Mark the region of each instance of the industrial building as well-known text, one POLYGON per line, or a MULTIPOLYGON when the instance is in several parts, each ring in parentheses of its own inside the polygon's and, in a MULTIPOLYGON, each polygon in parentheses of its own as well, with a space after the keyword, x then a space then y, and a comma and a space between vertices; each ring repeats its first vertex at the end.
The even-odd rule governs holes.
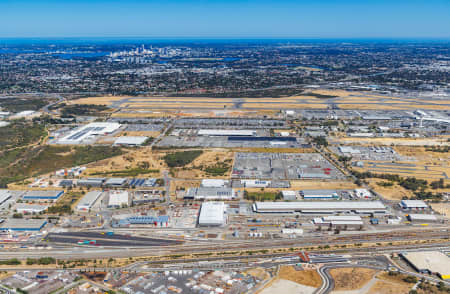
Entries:
POLYGON ((330 227, 334 229, 360 229, 362 228, 364 224, 360 216, 328 216, 320 218, 314 218, 313 223, 314 221, 314 224, 320 227, 330 227))
POLYGON ((252 188, 262 188, 269 187, 271 183, 271 181, 263 180, 241 180, 241 184, 245 187, 252 188))
POLYGON ((184 199, 203 200, 233 200, 239 197, 235 189, 229 188, 214 188, 200 187, 198 188, 189 188, 187 192, 184 197, 184 199))
POLYGON ((60 190, 50 190, 46 191, 38 190, 29 190, 31 191, 27 191, 23 196, 23 200, 52 200, 54 201, 64 194, 64 191, 60 190))
POLYGON ((445 254, 441 252, 437 251, 418 251, 416 252, 407 252, 399 254, 416 270, 421 273, 430 274, 434 274, 438 275, 441 279, 446 280, 450 280, 450 258, 445 254))
POLYGON ((58 140, 58 144, 78 144, 95 142, 95 140, 98 136, 103 135, 111 134, 118 130, 122 126, 118 123, 100 122, 96 122, 94 123, 90 123, 86 125, 77 128, 70 132, 69 134, 58 140))
POLYGON ((325 214, 346 213, 369 214, 386 214, 386 208, 381 201, 301 201, 296 202, 256 202, 253 206, 253 211, 260 213, 290 213, 299 212, 305 214, 325 214))
POLYGON ((39 231, 47 224, 47 220, 41 219, 27 219, 23 218, 25 219, 8 219, 0 225, 0 230, 6 231, 10 230, 13 231, 39 231))
POLYGON ((107 187, 121 187, 128 183, 128 179, 124 178, 108 178, 104 184, 107 187))
POLYGON ((420 200, 402 200, 399 205, 402 209, 410 211, 413 210, 424 210, 429 208, 427 204, 424 201, 420 200))
POLYGON ((17 205, 16 203, 15 210, 18 212, 16 213, 28 214, 39 213, 45 211, 48 207, 47 205, 29 204, 22 203, 18 203, 17 205))
POLYGON ((140 146, 144 144, 148 139, 148 137, 144 136, 121 136, 115 140, 114 145, 127 146, 132 146, 130 147, 136 146, 140 146))
POLYGON ((168 227, 169 223, 169 216, 163 215, 164 216, 159 216, 155 217, 151 216, 134 216, 121 219, 116 222, 113 222, 113 226, 126 227, 132 225, 151 225, 161 227, 168 227))
POLYGON ((1 205, 11 198, 11 196, 12 196, 10 191, 8 190, 0 190, 0 205, 1 205))
POLYGON ((288 201, 298 200, 297 199, 297 192, 292 190, 284 190, 282 191, 281 191, 283 198, 283 200, 288 201))
POLYGON ((414 222, 437 222, 438 220, 438 219, 435 215, 429 214, 409 214, 407 217, 409 221, 414 222))
POLYGON ((203 179, 201 183, 201 187, 212 188, 221 188, 226 186, 230 183, 229 182, 228 180, 218 179, 203 179))
POLYGON ((78 203, 76 207, 77 210, 87 211, 90 210, 101 195, 103 193, 100 191, 91 191, 87 193, 83 196, 83 197, 78 203))
POLYGON ((101 187, 105 181, 107 179, 103 178, 89 178, 87 179, 81 179, 77 181, 77 186, 90 187, 101 187))
POLYGON ((327 190, 324 189, 320 190, 302 190, 300 193, 300 194, 305 200, 318 199, 330 199, 337 198, 339 197, 336 191, 334 190, 327 190))
POLYGON ((203 136, 256 136, 256 131, 254 130, 237 130, 217 129, 201 129, 198 131, 198 135, 203 136))
POLYGON ((127 191, 110 191, 109 194, 108 208, 120 208, 124 206, 128 206, 129 204, 129 195, 127 191))
POLYGON ((225 225, 227 221, 226 212, 226 207, 224 202, 204 202, 201 207, 199 218, 198 222, 199 226, 221 226, 225 225))

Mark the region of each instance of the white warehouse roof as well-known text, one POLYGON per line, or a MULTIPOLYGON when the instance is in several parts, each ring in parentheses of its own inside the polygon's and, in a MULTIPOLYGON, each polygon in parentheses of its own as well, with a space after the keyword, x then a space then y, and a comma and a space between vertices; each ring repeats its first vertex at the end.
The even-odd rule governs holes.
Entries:
POLYGON ((400 203, 400 205, 404 208, 428 208, 428 206, 424 201, 420 200, 402 200, 400 203))
POLYGON ((100 191, 91 191, 84 195, 84 196, 79 202, 77 206, 77 210, 89 210, 94 204, 100 196, 103 193, 100 191))
POLYGON ((199 217, 199 225, 202 226, 220 226, 225 224, 225 206, 224 202, 206 202, 202 204, 199 217))
POLYGON ((120 207, 123 205, 128 205, 129 201, 129 195, 127 191, 110 191, 109 198, 108 206, 111 207, 120 207))
POLYGON ((149 137, 143 136, 120 136, 122 137, 118 137, 114 143, 114 145, 125 145, 138 146, 144 144, 148 138, 149 137))
POLYGON ((122 126, 118 123, 96 122, 94 123, 90 123, 75 129, 68 134, 64 137, 57 141, 61 144, 79 144, 85 140, 94 136, 100 135, 111 134, 122 126))
POLYGON ((204 187, 210 187, 217 188, 224 187, 228 182, 228 180, 218 179, 203 179, 201 183, 201 186, 204 187))
POLYGON ((315 212, 328 211, 332 212, 337 211, 357 211, 361 212, 380 211, 385 211, 386 209, 382 202, 378 201, 308 201, 306 202, 300 201, 298 202, 256 202, 254 205, 255 210, 258 212, 292 212, 296 211, 307 212, 315 212))
POLYGON ((239 130, 209 129, 201 129, 198 131, 198 135, 213 136, 252 136, 256 135, 256 131, 252 130, 239 130))

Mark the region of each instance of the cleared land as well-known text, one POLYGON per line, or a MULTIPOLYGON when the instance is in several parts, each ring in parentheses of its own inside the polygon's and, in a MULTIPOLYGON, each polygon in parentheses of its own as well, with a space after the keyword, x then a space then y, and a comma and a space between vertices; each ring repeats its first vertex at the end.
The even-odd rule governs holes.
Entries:
POLYGON ((279 271, 278 278, 291 281, 300 284, 316 288, 320 286, 322 283, 320 276, 316 270, 301 270, 297 271, 293 266, 282 266, 279 271))
POLYGON ((334 290, 338 291, 347 290, 354 290, 362 288, 366 284, 370 281, 377 272, 376 270, 364 268, 338 268, 334 269, 330 269, 330 273, 333 278, 335 282, 335 286, 334 290))

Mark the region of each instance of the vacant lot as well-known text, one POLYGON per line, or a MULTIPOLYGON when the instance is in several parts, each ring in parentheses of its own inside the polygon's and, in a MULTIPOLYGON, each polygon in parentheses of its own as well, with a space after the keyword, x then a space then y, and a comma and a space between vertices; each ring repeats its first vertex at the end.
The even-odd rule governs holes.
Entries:
POLYGON ((343 290, 354 290, 362 288, 365 284, 369 282, 377 272, 376 270, 364 268, 338 268, 334 269, 330 269, 330 273, 333 278, 335 282, 335 286, 334 290, 338 291, 343 290))
POLYGON ((295 267, 289 266, 281 266, 279 273, 278 278, 292 281, 296 283, 317 288, 322 284, 322 280, 316 270, 302 270, 298 271, 293 268, 295 267))
POLYGON ((0 162, 0 185, 4 186, 8 183, 23 180, 27 178, 51 172, 63 168, 69 168, 75 166, 82 165, 122 154, 122 149, 116 147, 102 146, 79 146, 75 147, 67 146, 50 146, 46 145, 21 149, 19 153, 18 150, 7 152, 8 160, 0 162))

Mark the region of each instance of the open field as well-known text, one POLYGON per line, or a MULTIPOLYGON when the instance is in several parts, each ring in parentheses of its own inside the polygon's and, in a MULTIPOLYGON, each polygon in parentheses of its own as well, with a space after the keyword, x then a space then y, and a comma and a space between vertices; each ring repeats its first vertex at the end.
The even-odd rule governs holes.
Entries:
POLYGON ((395 200, 400 201, 404 197, 405 197, 409 198, 413 196, 413 192, 402 187, 397 184, 393 184, 393 186, 385 187, 379 185, 376 183, 385 183, 389 181, 387 181, 380 179, 365 179, 369 182, 369 186, 376 192, 380 194, 385 198, 389 200, 395 200))
POLYGON ((382 272, 375 277, 379 280, 371 288, 368 293, 373 294, 408 294, 414 284, 412 283, 408 283, 402 280, 407 276, 402 274, 391 276, 386 272, 382 272))
POLYGON ((450 218, 450 203, 448 202, 446 203, 431 203, 432 208, 436 211, 443 215, 444 215, 448 218, 450 218))
POLYGON ((364 268, 337 268, 335 269, 331 269, 330 273, 333 278, 335 282, 335 286, 334 291, 352 290, 356 290, 361 288, 370 281, 377 272, 376 270, 364 268))
POLYGON ((279 271, 278 278, 281 279, 292 281, 296 283, 316 288, 320 286, 322 283, 320 276, 316 270, 302 270, 298 271, 293 268, 295 267, 289 266, 281 266, 279 271))
POLYGON ((242 104, 242 108, 248 108, 252 109, 256 108, 267 109, 291 109, 289 108, 298 109, 326 109, 328 106, 325 104, 320 104, 294 103, 275 103, 271 102, 273 103, 246 103, 242 104))
POLYGON ((292 190, 293 189, 305 190, 310 189, 353 189, 357 188, 357 184, 356 186, 353 182, 347 181, 328 181, 306 180, 302 180, 300 181, 290 181, 292 190))
POLYGON ((315 289, 315 288, 303 285, 293 282, 289 280, 281 279, 276 279, 272 281, 264 288, 264 289, 256 293, 261 294, 286 293, 306 294, 310 294, 314 293, 315 289))
MULTIPOLYGON (((164 162, 148 148, 142 148, 138 149, 126 150, 124 154, 103 160, 87 165, 87 168, 85 172, 86 175, 98 173, 106 173, 110 172, 119 171, 141 167, 142 167, 145 162, 146 169, 153 170, 161 170, 161 168, 165 167, 164 162)), ((151 176, 154 177, 160 176, 160 172, 156 173, 152 173, 151 176)))

